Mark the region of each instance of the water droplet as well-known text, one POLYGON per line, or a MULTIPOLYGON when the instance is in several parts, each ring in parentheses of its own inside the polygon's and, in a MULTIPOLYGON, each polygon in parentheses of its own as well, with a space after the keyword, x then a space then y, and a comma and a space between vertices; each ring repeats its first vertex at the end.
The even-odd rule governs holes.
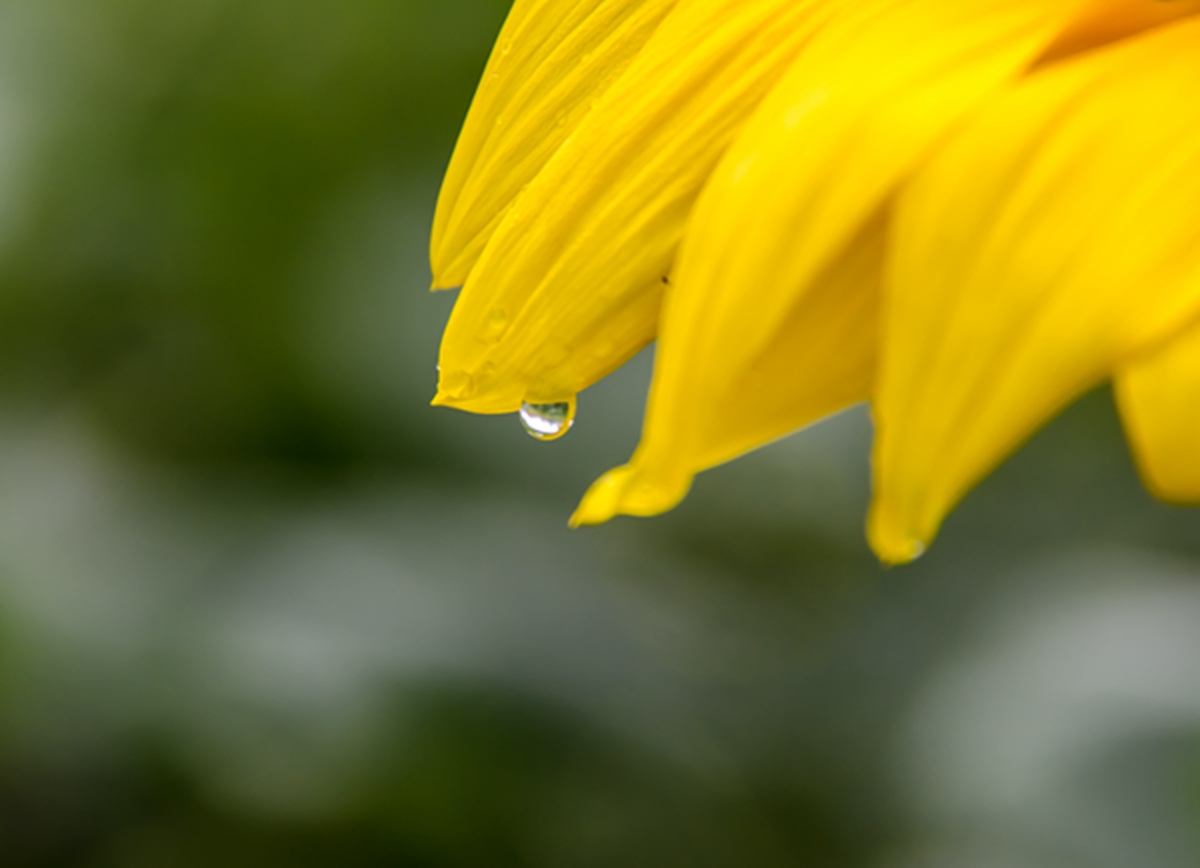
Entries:
POLYGON ((522 423, 527 432, 536 439, 548 441, 556 439, 566 434, 573 425, 577 400, 573 397, 566 401, 549 403, 537 403, 523 402, 519 414, 522 423))
POLYGON ((467 371, 459 369, 451 371, 443 376, 441 388, 445 393, 455 398, 466 398, 473 388, 473 379, 467 371))
POLYGON ((497 307, 490 311, 485 328, 485 335, 487 339, 494 342, 499 340, 507 329, 508 323, 508 316, 506 311, 502 308, 497 307))

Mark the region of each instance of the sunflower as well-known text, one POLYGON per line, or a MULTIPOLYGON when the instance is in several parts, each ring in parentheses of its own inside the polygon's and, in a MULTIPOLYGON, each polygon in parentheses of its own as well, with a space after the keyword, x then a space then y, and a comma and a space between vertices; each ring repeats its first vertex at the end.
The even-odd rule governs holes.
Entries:
POLYGON ((569 428, 577 395, 657 338, 654 373, 641 443, 630 461, 595 482, 572 519, 574 525, 663 512, 681 501, 696 474, 862 401, 869 401, 875 426, 868 538, 882 560, 902 563, 920 554, 964 493, 1073 398, 1111 377, 1137 463, 1150 490, 1173 501, 1200 496, 1200 0, 516 0, 483 77, 443 184, 431 242, 435 289, 463 286, 443 337, 437 403, 483 414, 520 412, 538 436, 553 437, 569 428))

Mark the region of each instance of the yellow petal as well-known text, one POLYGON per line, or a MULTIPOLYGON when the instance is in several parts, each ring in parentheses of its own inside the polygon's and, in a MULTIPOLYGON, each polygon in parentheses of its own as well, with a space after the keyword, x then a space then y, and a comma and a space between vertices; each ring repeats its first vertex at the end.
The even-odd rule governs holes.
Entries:
POLYGON ((1093 0, 1055 41, 1039 61, 1043 64, 1070 57, 1075 54, 1101 46, 1196 13, 1200 6, 1197 0, 1112 0, 1093 0))
POLYGON ((461 286, 498 222, 524 185, 530 181, 589 111, 592 104, 634 59, 676 0, 516 0, 497 42, 462 130, 439 196, 430 245, 435 289, 461 286))
POLYGON ((643 452, 635 455, 630 464, 612 470, 592 485, 570 522, 574 526, 602 523, 616 514, 655 515, 673 507, 687 493, 693 474, 732 459, 868 397, 875 369, 877 313, 886 228, 881 218, 870 222, 858 240, 828 268, 785 320, 740 381, 716 401, 721 411, 710 419, 708 429, 695 439, 695 456, 684 462, 656 462, 653 478, 643 471, 648 462, 643 452), (665 473, 678 473, 668 484, 662 484, 665 473))
POLYGON ((1114 367, 1181 330, 1200 308, 1200 23, 1193 19, 1059 65, 1032 76, 993 103, 931 160, 900 197, 895 215, 885 295, 883 348, 876 394, 875 493, 869 524, 870 540, 883 560, 907 561, 931 541, 943 517, 965 491, 1066 402, 1110 374, 1114 367))
POLYGON ((462 291, 443 338, 440 366, 444 374, 437 402, 477 412, 512 412, 526 399, 546 402, 563 399, 589 386, 629 358, 654 337, 663 287, 696 196, 738 130, 826 17, 831 0, 682 0, 619 80, 605 94, 525 190, 497 228, 462 291))
MULTIPOLYGON (((774 390, 780 401, 795 400, 792 380, 803 381, 808 397, 788 418, 797 427, 836 409, 834 398, 848 403, 863 397, 860 390, 846 396, 831 371, 838 349, 822 357, 801 357, 791 369, 754 384, 753 364, 770 346, 779 324, 804 308, 823 274, 923 156, 974 105, 1023 73, 1061 32, 1082 4, 1071 0, 912 0, 902 3, 876 0, 848 5, 815 38, 761 106, 716 171, 698 204, 681 251, 664 318, 643 440, 631 464, 590 492, 577 516, 580 521, 599 521, 615 513, 647 514, 668 508, 682 498, 693 474, 707 465, 729 394, 774 390)), ((748 433, 725 458, 780 436, 773 426, 748 433)), ((873 317, 864 313, 861 329, 873 340, 873 317)), ((824 306, 833 324, 843 315, 835 306, 824 306)), ((859 306, 859 296, 848 292, 846 305, 859 306)))
POLYGON ((866 224, 859 236, 812 285, 785 318, 772 337, 720 401, 700 446, 696 470, 704 470, 735 458, 869 397, 876 366, 877 322, 886 239, 886 222, 883 213, 866 224))
POLYGON ((1116 393, 1123 422, 1144 482, 1158 496, 1172 502, 1200 502, 1200 329, 1193 327, 1159 350, 1125 365, 1115 378, 1116 393))

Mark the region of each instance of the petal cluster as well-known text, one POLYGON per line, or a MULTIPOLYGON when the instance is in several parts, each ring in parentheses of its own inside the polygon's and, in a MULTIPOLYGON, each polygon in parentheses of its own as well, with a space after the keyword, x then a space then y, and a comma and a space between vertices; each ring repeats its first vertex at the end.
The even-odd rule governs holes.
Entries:
POLYGON ((972 485, 1078 394, 1111 377, 1139 466, 1151 490, 1174 500, 1200 499, 1200 237, 1200 0, 517 0, 472 107, 439 202, 432 247, 436 286, 463 285, 442 344, 437 403, 481 413, 511 413, 525 404, 565 403, 657 338, 656 359, 642 440, 631 460, 594 483, 571 521, 577 525, 666 511, 686 495, 694 475, 864 400, 876 421, 869 540, 885 562, 909 561, 932 541, 944 516, 972 485))

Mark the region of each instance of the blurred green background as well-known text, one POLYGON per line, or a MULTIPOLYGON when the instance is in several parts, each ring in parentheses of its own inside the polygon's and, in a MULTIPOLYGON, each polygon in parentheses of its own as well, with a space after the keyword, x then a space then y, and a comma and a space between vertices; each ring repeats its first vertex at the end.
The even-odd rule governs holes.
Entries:
POLYGON ((634 447, 651 360, 646 353, 582 397, 576 431, 550 445, 527 438, 516 421, 430 410, 437 343, 453 294, 427 294, 426 240, 439 178, 507 3, 493 0, 0 0, 0 866, 135 868, 226 866, 820 866, 1043 868, 1200 865, 1200 518, 1151 501, 1137 484, 1106 389, 1084 398, 967 499, 928 556, 912 568, 881 570, 862 542, 870 423, 858 409, 702 478, 687 503, 669 516, 570 533, 564 522, 588 482, 634 447))

